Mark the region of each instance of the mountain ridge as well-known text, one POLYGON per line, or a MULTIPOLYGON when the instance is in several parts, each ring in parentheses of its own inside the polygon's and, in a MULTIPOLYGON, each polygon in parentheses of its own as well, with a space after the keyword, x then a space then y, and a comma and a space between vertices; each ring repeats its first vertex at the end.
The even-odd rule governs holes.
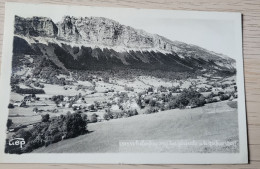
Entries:
MULTIPOLYGON (((152 34, 140 29, 136 29, 129 26, 125 26, 114 20, 102 17, 78 17, 64 16, 60 22, 54 23, 51 18, 41 17, 23 18, 15 15, 15 28, 14 35, 25 40, 30 45, 43 46, 39 44, 44 44, 47 46, 56 44, 72 56, 71 57, 77 60, 78 56, 67 50, 73 50, 74 47, 83 48, 81 47, 91 48, 91 52, 86 52, 93 57, 102 58, 105 63, 109 57, 114 57, 120 60, 125 65, 132 65, 136 60, 145 64, 157 64, 160 69, 165 63, 168 67, 171 66, 165 60, 172 60, 171 63, 182 65, 185 67, 190 67, 195 70, 201 70, 210 67, 206 64, 210 64, 212 69, 221 70, 235 71, 235 60, 227 56, 213 52, 195 45, 188 44, 177 41, 172 41, 162 36, 156 34, 152 34), (70 46, 70 48, 65 49, 66 44, 70 46), (195 66, 191 66, 189 62, 193 62, 195 66)), ((54 48, 58 48, 56 45, 54 48)), ((52 54, 54 57, 56 54, 52 54)), ((90 59, 90 57, 84 57, 90 59)))

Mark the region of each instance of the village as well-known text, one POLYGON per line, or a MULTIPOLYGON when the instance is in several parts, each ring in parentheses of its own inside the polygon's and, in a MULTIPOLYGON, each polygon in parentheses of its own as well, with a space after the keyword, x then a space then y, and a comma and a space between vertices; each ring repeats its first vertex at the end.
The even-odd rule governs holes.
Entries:
MULTIPOLYGON (((237 90, 234 76, 226 78, 216 77, 209 77, 205 75, 204 77, 199 77, 195 79, 172 81, 165 79, 160 79, 153 77, 137 77, 134 79, 124 79, 110 78, 105 80, 97 76, 92 76, 90 81, 70 81, 69 85, 59 85, 48 84, 42 80, 30 79, 31 83, 26 85, 26 81, 19 87, 37 88, 31 84, 39 84, 43 86, 44 94, 21 94, 12 92, 9 107, 9 119, 11 119, 13 125, 8 128, 10 132, 41 122, 42 115, 49 114, 52 118, 64 114, 76 112, 86 114, 88 123, 92 123, 101 122, 118 118, 124 118, 134 116, 140 114, 149 114, 172 109, 191 109, 215 102, 227 100, 233 100, 237 98, 237 90), (190 100, 180 97, 189 97, 190 93, 183 95, 187 91, 193 92, 190 100)), ((68 76, 66 79, 70 79, 68 76)))

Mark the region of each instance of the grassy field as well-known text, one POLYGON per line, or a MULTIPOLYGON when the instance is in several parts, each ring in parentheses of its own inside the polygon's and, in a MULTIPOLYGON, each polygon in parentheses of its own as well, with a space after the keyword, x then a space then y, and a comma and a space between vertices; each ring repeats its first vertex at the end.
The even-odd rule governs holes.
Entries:
POLYGON ((215 146, 206 145, 162 148, 146 149, 132 149, 136 152, 197 152, 235 152, 239 151, 238 144, 238 126, 237 109, 229 107, 226 102, 220 102, 206 105, 206 106, 193 109, 177 110, 179 109, 165 111, 147 115, 145 114, 140 115, 129 118, 117 119, 88 125, 88 129, 91 133, 74 138, 58 142, 47 147, 43 147, 34 151, 34 153, 84 153, 119 152, 119 140, 172 140, 176 141, 181 140, 202 142, 205 141, 216 141, 230 143, 235 143, 231 145, 215 146))

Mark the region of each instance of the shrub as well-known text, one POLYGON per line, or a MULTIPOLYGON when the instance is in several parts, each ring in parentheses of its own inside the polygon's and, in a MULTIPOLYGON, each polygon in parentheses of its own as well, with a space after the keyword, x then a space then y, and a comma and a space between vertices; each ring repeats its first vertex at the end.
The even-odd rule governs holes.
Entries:
POLYGON ((42 117, 41 121, 44 122, 48 122, 50 118, 49 114, 44 114, 46 115, 42 115, 42 117))
POLYGON ((92 123, 96 123, 97 121, 97 117, 98 117, 95 113, 91 115, 90 122, 92 123))
POLYGON ((30 131, 23 129, 19 129, 15 134, 15 138, 23 138, 26 142, 32 137, 32 133, 30 131))
POLYGON ((86 129, 86 124, 87 124, 86 122, 79 113, 74 113, 70 115, 69 116, 68 114, 66 118, 63 127, 64 125, 64 129, 66 132, 66 137, 69 138, 77 136, 85 133, 86 129))
POLYGON ((6 126, 7 124, 7 129, 9 129, 12 125, 13 123, 11 119, 9 119, 8 118, 7 122, 6 126))
POLYGON ((154 107, 156 105, 156 101, 152 99, 149 101, 149 105, 152 107, 154 107))
POLYGON ((118 111, 116 112, 111 112, 112 114, 112 118, 115 119, 124 117, 124 111, 118 111))
POLYGON ((138 112, 135 108, 133 111, 133 115, 138 115, 138 112))
POLYGON ((156 107, 149 107, 145 112, 145 114, 150 114, 158 112, 160 110, 156 107))
POLYGON ((133 116, 133 112, 130 110, 126 110, 128 111, 124 111, 124 115, 125 117, 129 117, 133 116))
POLYGON ((203 106, 206 102, 204 96, 201 95, 199 98, 192 98, 189 103, 189 105, 195 106, 198 107, 203 106))
POLYGON ((94 111, 95 109, 94 103, 93 105, 92 103, 89 107, 90 110, 94 111))
POLYGON ((103 116, 104 120, 109 120, 110 119, 108 113, 106 112, 103 116))
POLYGON ((14 108, 14 105, 10 103, 8 105, 9 110, 10 109, 14 108))
POLYGON ((56 95, 52 96, 51 100, 57 103, 58 103, 64 100, 64 96, 62 95, 56 95))
POLYGON ((138 115, 138 113, 136 109, 132 110, 124 111, 124 113, 126 117, 130 117, 133 116, 138 115))
POLYGON ((86 122, 88 121, 88 117, 87 119, 88 116, 85 114, 81 114, 82 119, 86 122))
POLYGON ((34 112, 38 112, 38 108, 36 107, 34 107, 33 110, 34 112))
POLYGON ((150 86, 147 90, 147 92, 153 92, 153 88, 151 87, 150 86))
POLYGON ((220 100, 224 101, 222 100, 228 100, 230 97, 231 96, 227 94, 224 94, 220 95, 220 100))
POLYGON ((168 109, 175 109, 177 106, 177 101, 176 103, 177 100, 176 99, 172 99, 168 104, 168 109))
POLYGON ((103 116, 104 119, 107 120, 113 119, 113 113, 109 110, 111 109, 106 109, 106 111, 103 116))
POLYGON ((207 100, 206 98, 206 103, 212 103, 217 102, 219 101, 215 98, 208 98, 207 100))
POLYGON ((134 89, 135 88, 126 86, 123 88, 127 91, 134 91, 134 89))

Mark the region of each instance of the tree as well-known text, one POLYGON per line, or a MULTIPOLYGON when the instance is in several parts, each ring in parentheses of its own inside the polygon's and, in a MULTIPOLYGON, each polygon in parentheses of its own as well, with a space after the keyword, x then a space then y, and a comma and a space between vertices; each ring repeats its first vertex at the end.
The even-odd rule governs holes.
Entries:
POLYGON ((25 141, 29 140, 32 135, 32 133, 30 131, 22 129, 19 129, 15 134, 15 138, 23 138, 25 141))
POLYGON ((106 121, 107 120, 113 119, 113 114, 110 109, 106 109, 104 114, 103 117, 106 121))
POLYGON ((83 120, 87 122, 87 115, 82 113, 81 116, 83 120))
POLYGON ((203 95, 196 91, 192 89, 186 89, 176 97, 176 101, 175 106, 179 108, 186 108, 184 107, 190 105, 193 106, 202 106, 206 103, 205 101, 205 97, 203 95))
POLYGON ((97 115, 95 113, 91 115, 90 122, 95 123, 97 122, 97 115))
POLYGON ((36 113, 38 112, 38 108, 36 106, 34 109, 33 107, 33 112, 37 112, 36 113))
POLYGON ((12 125, 13 123, 11 119, 8 119, 7 122, 7 129, 9 129, 12 125))
POLYGON ((110 118, 109 119, 109 115, 106 111, 106 114, 105 112, 103 116, 104 120, 109 120, 110 118))
POLYGON ((48 122, 50 118, 49 114, 44 114, 46 115, 42 115, 42 117, 41 121, 44 122, 48 122))
POLYGON ((109 83, 109 77, 107 76, 103 76, 103 80, 105 83, 109 83))
MULTIPOLYGON (((48 146, 48 145, 62 140, 63 139, 75 137, 79 135, 87 133, 86 132, 87 122, 86 117, 82 116, 82 114, 76 113, 70 114, 72 113, 67 113, 67 115, 62 115, 58 117, 53 117, 52 120, 44 123, 38 123, 34 125, 31 129, 25 129, 27 130, 22 129, 18 130, 14 135, 15 138, 24 138, 26 142, 25 146, 22 149, 19 147, 15 149, 10 149, 10 147, 6 147, 5 152, 14 153, 21 153, 30 152, 37 148, 44 146, 48 146)), ((46 117, 49 115, 45 115, 46 117)))
POLYGON ((138 115, 138 112, 135 108, 133 111, 133 115, 138 115))
POLYGON ((237 91, 237 86, 234 86, 234 89, 236 93, 237 91))
POLYGON ((156 101, 152 99, 149 101, 149 105, 152 107, 154 107, 156 105, 156 101))
POLYGON ((158 108, 156 107, 148 107, 150 108, 146 109, 145 114, 150 114, 158 112, 158 108))
POLYGON ((9 102, 8 108, 10 109, 14 108, 14 105, 10 103, 9 102))
POLYGON ((147 92, 153 92, 153 88, 151 87, 150 86, 147 90, 147 92))
POLYGON ((86 132, 86 128, 87 122, 82 118, 81 114, 77 113, 72 113, 74 114, 68 115, 67 116, 66 120, 65 120, 63 125, 65 130, 67 134, 67 137, 70 138, 75 137, 79 135, 84 134, 86 132))
POLYGON ((92 103, 89 107, 90 110, 95 110, 95 107, 92 103))

